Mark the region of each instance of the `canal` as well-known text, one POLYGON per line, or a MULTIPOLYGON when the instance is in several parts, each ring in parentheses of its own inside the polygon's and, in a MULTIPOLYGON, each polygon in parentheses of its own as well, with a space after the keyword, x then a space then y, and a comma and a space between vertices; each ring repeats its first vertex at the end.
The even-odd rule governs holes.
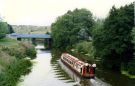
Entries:
POLYGON ((51 51, 47 50, 44 50, 44 47, 40 45, 38 45, 37 47, 36 45, 37 55, 36 59, 32 60, 33 64, 33 66, 30 73, 27 75, 21 77, 20 81, 17 86, 135 86, 134 81, 129 85, 130 84, 127 84, 125 80, 128 80, 127 77, 123 77, 118 74, 118 76, 117 74, 110 72, 105 72, 104 70, 100 69, 97 70, 97 77, 94 79, 83 79, 79 77, 72 71, 67 67, 58 59, 56 59, 60 57, 55 54, 51 54, 51 51), (117 77, 115 77, 116 75, 117 75, 117 77), (124 81, 123 83, 121 82, 124 81), (116 78, 118 79, 115 79, 116 78), (117 84, 118 83, 120 84, 117 84))

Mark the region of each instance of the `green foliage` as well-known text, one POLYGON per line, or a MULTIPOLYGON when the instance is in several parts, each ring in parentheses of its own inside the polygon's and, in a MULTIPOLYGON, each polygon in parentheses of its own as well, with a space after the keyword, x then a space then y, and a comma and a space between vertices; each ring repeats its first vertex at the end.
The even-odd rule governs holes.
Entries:
POLYGON ((0 46, 9 46, 18 45, 18 44, 17 40, 5 37, 5 38, 0 39, 0 46))
POLYGON ((36 57, 36 52, 34 48, 27 48, 26 50, 26 54, 29 58, 30 56, 32 60, 33 59, 36 57))
POLYGON ((66 49, 66 47, 74 45, 74 44, 79 42, 81 40, 89 40, 89 36, 91 35, 91 30, 94 23, 94 22, 91 12, 85 9, 76 9, 72 11, 68 11, 67 13, 60 17, 58 17, 57 21, 51 25, 52 32, 51 36, 52 34, 53 42, 53 46, 59 49, 66 49))
MULTIPOLYGON (((128 64, 127 70, 129 74, 134 75, 135 75, 135 52, 134 53, 134 57, 128 64)), ((135 27, 134 29, 133 27, 131 35, 133 39, 132 40, 133 45, 134 43, 134 47, 133 47, 135 51, 135 27)))
POLYGON ((135 59, 131 60, 128 64, 128 73, 132 75, 135 75, 135 59))
POLYGON ((25 51, 26 56, 31 57, 29 58, 34 59, 36 56, 36 51, 33 45, 27 42, 22 42, 24 43, 20 43, 21 47, 22 45, 25 51))
MULTIPOLYGON (((86 61, 91 61, 91 62, 94 61, 94 55, 93 54, 94 54, 94 49, 93 48, 92 42, 82 41, 82 42, 78 43, 74 46, 74 51, 71 52, 76 55, 76 54, 80 54, 79 56, 82 56, 80 58, 86 60, 86 61), (82 54, 82 55, 81 55, 82 54)), ((78 56, 77 57, 78 57, 78 56)))
POLYGON ((14 56, 19 59, 25 58, 26 56, 25 52, 26 52, 22 47, 18 47, 15 46, 11 47, 2 47, 2 51, 6 52, 7 53, 11 56, 14 56))
POLYGON ((97 26, 96 30, 93 31, 93 44, 96 52, 95 53, 98 57, 102 58, 102 61, 105 67, 115 70, 120 70, 121 63, 127 64, 133 56, 133 44, 131 42, 132 37, 131 36, 131 31, 134 24, 134 8, 133 4, 131 4, 117 9, 114 6, 110 11, 109 15, 105 20, 103 26, 99 28, 97 26))
POLYGON ((8 46, 2 47, 2 51, 6 52, 7 53, 11 56, 14 56, 18 59, 22 59, 26 57, 31 57, 29 58, 34 59, 36 56, 36 52, 34 48, 35 47, 30 44, 25 42, 25 43, 22 42, 20 43, 17 45, 16 45, 9 47, 8 46))
POLYGON ((82 53, 86 54, 92 58, 93 58, 93 47, 92 42, 83 41, 83 42, 78 43, 75 45, 75 49, 78 53, 82 52, 82 53))
POLYGON ((5 22, 0 22, 0 39, 4 37, 5 37, 8 32, 8 24, 5 22))
POLYGON ((95 52, 94 51, 94 56, 97 57, 102 57, 100 56, 106 52, 101 52, 103 49, 104 44, 105 45, 103 41, 104 36, 104 32, 103 28, 104 20, 102 20, 98 19, 95 24, 92 31, 92 40, 93 38, 92 43, 94 48, 93 48, 95 52))
MULTIPOLYGON (((132 38, 132 42, 135 46, 135 26, 132 30, 132 31, 131 35, 133 39, 132 38)), ((135 47, 134 48, 135 50, 135 47)))
POLYGON ((0 73, 0 86, 16 86, 18 79, 19 81, 20 76, 25 74, 29 72, 30 70, 31 65, 32 65, 30 61, 29 60, 21 59, 19 60, 14 62, 8 66, 6 70, 2 73, 0 73))
POLYGON ((35 58, 36 54, 36 52, 34 48, 35 47, 30 44, 31 43, 26 43, 20 42, 21 43, 17 43, 17 45, 4 46, 0 46, 0 86, 16 86, 17 83, 20 78, 21 75, 24 75, 29 72, 32 65, 33 64, 29 61, 31 60, 26 59, 26 57, 30 57, 31 59, 35 58))

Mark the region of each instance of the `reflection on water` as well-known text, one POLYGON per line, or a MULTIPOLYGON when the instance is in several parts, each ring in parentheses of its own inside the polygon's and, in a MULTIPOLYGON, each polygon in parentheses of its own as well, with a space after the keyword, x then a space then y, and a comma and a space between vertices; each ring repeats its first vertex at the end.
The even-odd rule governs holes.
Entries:
POLYGON ((135 79, 128 78, 128 77, 119 73, 114 72, 112 71, 104 70, 100 68, 100 70, 99 68, 96 72, 98 73, 96 73, 97 75, 101 80, 111 84, 113 86, 135 86, 135 79))

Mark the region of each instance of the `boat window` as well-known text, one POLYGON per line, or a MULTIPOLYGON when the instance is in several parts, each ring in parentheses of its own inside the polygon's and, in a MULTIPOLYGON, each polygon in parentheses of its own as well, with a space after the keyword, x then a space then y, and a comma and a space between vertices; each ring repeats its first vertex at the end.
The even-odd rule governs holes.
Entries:
POLYGON ((80 73, 82 73, 82 68, 80 68, 80 73))
POLYGON ((89 72, 89 66, 90 65, 86 66, 86 70, 88 74, 89 72))

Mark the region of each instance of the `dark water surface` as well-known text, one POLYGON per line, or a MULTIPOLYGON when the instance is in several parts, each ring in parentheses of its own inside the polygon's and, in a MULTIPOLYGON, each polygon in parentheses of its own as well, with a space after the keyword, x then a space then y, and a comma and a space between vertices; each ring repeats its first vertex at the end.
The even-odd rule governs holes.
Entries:
POLYGON ((51 52, 43 49, 45 47, 37 45, 39 46, 36 47, 37 51, 37 58, 31 61, 34 63, 34 64, 31 71, 32 72, 25 76, 22 76, 20 81, 17 86, 135 86, 134 81, 134 80, 129 79, 126 77, 124 77, 119 74, 113 73, 99 69, 97 71, 97 77, 94 79, 83 79, 78 76, 71 70, 66 66, 58 59, 61 56, 56 53, 51 54, 51 52))

